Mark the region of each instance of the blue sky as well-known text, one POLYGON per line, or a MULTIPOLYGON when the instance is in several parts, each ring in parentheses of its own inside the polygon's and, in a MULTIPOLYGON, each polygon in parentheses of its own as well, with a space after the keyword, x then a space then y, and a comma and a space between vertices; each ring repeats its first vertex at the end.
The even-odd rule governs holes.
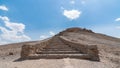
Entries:
POLYGON ((81 27, 90 29, 98 33, 101 33, 116 37, 120 37, 120 0, 0 0, 0 44, 3 44, 17 42, 34 40, 38 40, 46 38, 52 36, 57 33, 63 30, 64 29, 71 27, 81 27))

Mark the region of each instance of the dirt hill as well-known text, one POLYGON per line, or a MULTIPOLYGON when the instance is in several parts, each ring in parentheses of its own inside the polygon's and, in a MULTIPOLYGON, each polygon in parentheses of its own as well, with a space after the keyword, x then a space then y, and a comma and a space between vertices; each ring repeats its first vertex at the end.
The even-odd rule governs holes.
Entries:
MULTIPOLYGON (((47 59, 48 60, 43 59, 33 60, 29 61, 31 60, 27 60, 20 62, 22 61, 18 62, 16 62, 14 61, 18 59, 22 56, 20 56, 22 46, 26 44, 33 45, 41 44, 41 42, 43 42, 47 40, 49 40, 47 39, 40 41, 35 41, 27 42, 17 43, 5 45, 1 45, 0 48, 0 68, 24 68, 28 65, 34 63, 34 61, 36 61, 35 63, 38 64, 34 66, 38 66, 41 64, 44 65, 40 68, 57 68, 61 68, 62 64, 62 62, 64 62, 70 66, 69 68, 115 68, 120 68, 120 39, 118 38, 111 37, 103 34, 96 33, 91 30, 89 30, 84 28, 80 28, 74 27, 76 28, 69 28, 65 30, 50 38, 49 39, 52 39, 57 37, 61 37, 65 39, 74 43, 78 43, 82 45, 96 45, 98 49, 99 53, 98 56, 99 54, 100 61, 98 62, 88 60, 74 59, 68 59, 64 61, 64 59, 55 59, 51 60, 47 59), (49 64, 49 61, 53 66, 49 67, 45 67, 45 64, 49 64), (54 67, 54 63, 55 65, 56 63, 55 67, 54 67), (16 66, 13 65, 16 64, 16 66), (42 62, 44 61, 45 63, 42 62), (57 61, 58 63, 55 62, 57 61), (39 62, 40 64, 37 63, 39 62), (30 63, 27 63, 28 62, 30 63), (20 64, 22 65, 19 65, 20 64), (83 65, 80 65, 81 64, 83 65)), ((54 43, 58 42, 59 41, 55 40, 53 41, 51 42, 54 43)), ((31 65, 31 68, 38 68, 40 67, 32 67, 31 65)), ((63 67, 62 68, 64 68, 65 68, 65 66, 63 67)), ((67 44, 69 44, 68 42, 67 44)), ((62 45, 61 43, 60 45, 62 45)), ((69 67, 66 67, 67 68, 69 67)))

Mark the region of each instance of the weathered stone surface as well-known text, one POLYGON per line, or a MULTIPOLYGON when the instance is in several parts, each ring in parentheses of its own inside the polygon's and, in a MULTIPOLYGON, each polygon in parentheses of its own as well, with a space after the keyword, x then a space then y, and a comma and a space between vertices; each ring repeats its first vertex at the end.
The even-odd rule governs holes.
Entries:
POLYGON ((84 59, 90 59, 88 54, 37 54, 29 56, 29 59, 42 59, 40 58, 47 59, 55 59, 68 58, 68 57, 71 58, 84 59))
POLYGON ((98 47, 97 49, 97 45, 92 45, 87 47, 88 51, 87 52, 91 59, 91 60, 95 61, 93 60, 97 61, 100 61, 98 47))
POLYGON ((74 58, 89 59, 97 61, 99 61, 99 59, 97 47, 96 45, 85 45, 78 43, 77 43, 70 41, 67 39, 61 36, 56 36, 51 39, 43 42, 42 42, 38 44, 30 45, 32 44, 27 44, 23 45, 21 54, 21 58, 33 59, 42 58, 56 58, 54 59, 59 58, 67 58, 65 57, 74 58))
POLYGON ((22 58, 28 58, 30 54, 35 54, 35 49, 36 51, 35 46, 28 44, 26 44, 22 46, 21 57, 22 58))
POLYGON ((67 39, 61 36, 60 35, 60 39, 64 41, 63 42, 73 48, 74 48, 79 51, 85 54, 88 54, 91 60, 96 61, 100 61, 99 56, 99 54, 98 56, 99 52, 97 48, 97 45, 86 45, 78 43, 77 43, 70 41, 67 39))
POLYGON ((9 52, 9 55, 14 55, 13 52, 9 52))
POLYGON ((70 41, 67 39, 61 36, 60 35, 60 39, 66 44, 73 48, 74 48, 82 53, 87 53, 87 46, 84 45, 79 43, 75 43, 71 41, 70 41))
POLYGON ((22 59, 27 58, 28 58, 32 55, 38 54, 36 53, 42 50, 49 44, 49 40, 45 40, 47 41, 40 42, 39 44, 24 44, 22 47, 21 54, 21 58, 24 58, 22 59))

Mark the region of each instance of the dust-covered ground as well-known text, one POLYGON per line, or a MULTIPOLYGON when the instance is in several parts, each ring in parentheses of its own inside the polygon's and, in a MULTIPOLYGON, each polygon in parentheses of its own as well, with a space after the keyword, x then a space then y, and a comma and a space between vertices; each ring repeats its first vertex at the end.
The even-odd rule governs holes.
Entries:
POLYGON ((14 44, 4 45, 0 46, 0 68, 120 68, 120 39, 118 38, 116 38, 108 36, 105 35, 92 32, 85 29, 76 28, 72 29, 74 28, 67 30, 66 30, 62 32, 59 34, 58 35, 68 38, 70 40, 74 40, 72 41, 78 42, 82 44, 84 44, 97 45, 99 52, 100 62, 87 60, 81 59, 73 59, 69 58, 57 59, 41 59, 25 60, 19 60, 21 61, 17 60, 20 58, 20 54, 22 45, 28 43, 35 44, 40 43, 40 41, 26 42, 22 43, 18 43, 14 44))
MULTIPOLYGON (((15 46, 14 45, 9 45, 9 46, 2 46, 0 48, 1 51, 0 51, 0 68, 120 68, 120 57, 119 57, 120 55, 119 55, 119 52, 115 52, 116 51, 116 49, 120 49, 118 47, 113 48, 113 47, 110 48, 109 47, 104 47, 104 48, 101 47, 102 49, 99 49, 99 50, 102 50, 100 51, 100 62, 97 62, 97 61, 84 60, 84 59, 74 59, 73 58, 71 59, 71 58, 63 58, 63 59, 35 59, 35 60, 21 60, 19 61, 19 58, 20 58, 21 45, 17 45, 18 47, 15 46), (110 52, 105 52, 105 50, 110 52), (109 49, 106 49, 106 48, 109 48, 109 49), (111 49, 114 51, 111 51, 111 49), (110 51, 109 50, 110 49, 110 51), (12 53, 12 54, 11 54, 12 53)), ((100 48, 100 47, 99 48, 100 48)), ((118 51, 118 50, 117 51, 118 51)))
POLYGON ((18 56, 7 56, 9 57, 7 57, 2 58, 1 56, 0 61, 0 68, 116 68, 118 67, 114 64, 106 61, 102 62, 88 61, 90 60, 75 59, 66 58, 60 59, 44 59, 30 60, 17 61, 13 61, 19 58, 18 56))

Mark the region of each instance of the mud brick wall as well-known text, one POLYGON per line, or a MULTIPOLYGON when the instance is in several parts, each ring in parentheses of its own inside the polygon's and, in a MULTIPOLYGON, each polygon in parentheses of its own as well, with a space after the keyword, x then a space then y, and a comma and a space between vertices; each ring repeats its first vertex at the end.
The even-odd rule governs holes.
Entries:
POLYGON ((43 49, 48 45, 49 45, 50 40, 46 40, 44 41, 43 41, 38 44, 24 44, 22 47, 21 53, 21 57, 22 59, 29 58, 29 56, 34 55, 38 54, 36 53, 43 49))
POLYGON ((35 46, 34 45, 26 44, 22 46, 21 57, 22 58, 28 58, 30 54, 35 54, 35 46))
POLYGON ((90 58, 92 59, 90 60, 96 61, 100 61, 98 47, 97 49, 97 45, 89 45, 87 48, 88 52, 87 50, 87 54, 89 54, 90 58))
POLYGON ((97 46, 98 45, 84 45, 79 43, 75 43, 71 41, 70 41, 67 39, 61 36, 60 35, 60 39, 67 45, 71 46, 71 47, 76 49, 82 53, 87 54, 88 54, 91 60, 96 61, 100 61, 99 56, 99 52, 97 46))

